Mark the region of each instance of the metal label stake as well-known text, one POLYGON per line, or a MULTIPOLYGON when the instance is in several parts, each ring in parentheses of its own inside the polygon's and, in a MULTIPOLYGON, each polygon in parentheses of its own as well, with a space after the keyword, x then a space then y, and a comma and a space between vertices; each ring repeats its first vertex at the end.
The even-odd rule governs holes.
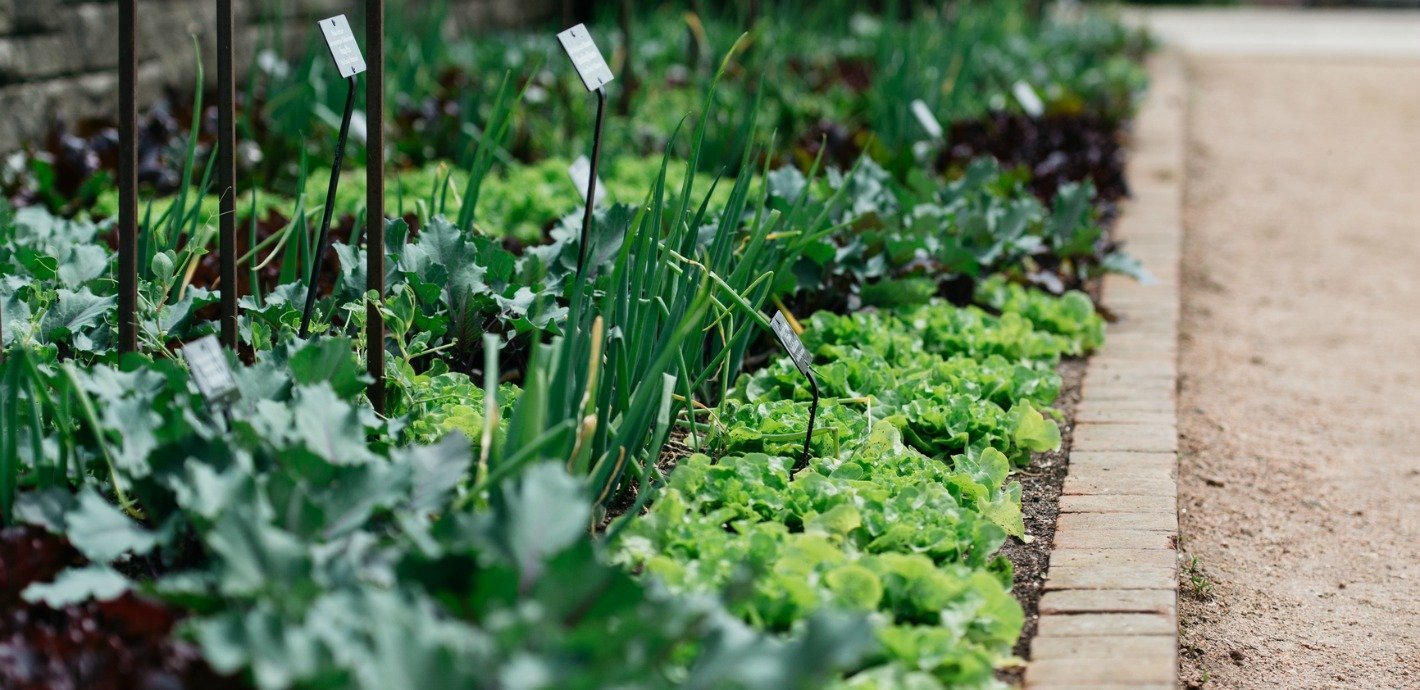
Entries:
POLYGON ((606 61, 584 24, 579 24, 558 34, 558 38, 587 89, 597 95, 597 104, 592 155, 584 198, 587 202, 583 220, 577 268, 577 280, 581 281, 584 271, 593 221, 602 137, 606 104, 605 85, 611 82, 614 77, 606 61))
POLYGON ((217 0, 217 21, 219 112, 218 140, 217 145, 220 190, 219 254, 221 287, 220 296, 220 329, 222 344, 235 351, 238 343, 238 313, 239 287, 237 281, 236 220, 236 149, 234 51, 234 22, 232 0, 217 0))
POLYGON ((333 214, 346 145, 353 116, 358 88, 358 75, 366 70, 367 66, 346 17, 342 15, 320 21, 320 26, 339 72, 347 78, 349 88, 340 131, 335 152, 328 192, 317 241, 313 248, 314 254, 300 331, 300 338, 307 338, 327 241, 327 237, 333 214))
POLYGON ((812 357, 804 346, 801 340, 782 312, 776 312, 771 321, 771 327, 776 337, 788 353, 791 360, 810 383, 812 395, 809 422, 801 458, 794 466, 793 471, 797 472, 808 465, 817 411, 819 406, 820 392, 816 377, 812 370, 812 357))
MULTIPOLYGON (((384 0, 366 0, 366 47, 369 52, 369 68, 366 76, 367 154, 367 202, 366 206, 367 292, 374 292, 382 302, 385 294, 385 254, 384 99, 384 0)), ((372 380, 367 390, 369 399, 375 411, 381 414, 385 412, 385 322, 380 302, 367 302, 366 336, 367 348, 367 368, 372 380)))

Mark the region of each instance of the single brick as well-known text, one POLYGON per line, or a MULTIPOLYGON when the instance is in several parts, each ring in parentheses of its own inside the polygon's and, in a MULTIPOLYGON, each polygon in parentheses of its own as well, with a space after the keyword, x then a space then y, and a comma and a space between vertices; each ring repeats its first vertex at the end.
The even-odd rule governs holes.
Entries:
POLYGON ((1039 610, 1040 615, 1082 613, 1150 613, 1166 615, 1173 615, 1176 610, 1177 593, 1172 589, 1106 590, 1062 590, 1047 592, 1040 599, 1039 610))
POLYGON ((1059 507, 1060 513, 1088 513, 1151 512, 1177 514, 1177 496, 1152 495, 1070 494, 1060 497, 1059 507))
POLYGON ((1151 462, 1132 464, 1125 461, 1109 464, 1070 464, 1070 473, 1085 479, 1109 480, 1114 479, 1127 479, 1131 481, 1169 481, 1176 480, 1175 467, 1170 464, 1151 462))
POLYGON ((1119 613, 1093 613, 1089 614, 1063 614, 1041 615, 1037 635, 1066 637, 1077 636, 1157 635, 1175 635, 1176 623, 1174 616, 1159 614, 1119 613))
POLYGON ((1108 550, 1090 549, 1055 549, 1050 556, 1050 570, 1060 567, 1126 567, 1172 569, 1176 566, 1177 553, 1174 549, 1112 549, 1108 550))
POLYGON ((1073 566, 1059 567, 1052 565, 1048 572, 1044 586, 1047 591, 1054 590, 1092 589, 1103 590, 1138 589, 1157 589, 1166 590, 1177 583, 1177 570, 1171 567, 1102 566, 1080 567, 1073 566))
POLYGON ((1121 477, 1117 478, 1094 476, 1073 475, 1067 475, 1063 490, 1064 495, 1139 495, 1172 497, 1177 495, 1177 483, 1172 480, 1138 480, 1121 477))
POLYGON ((1157 424, 1106 424, 1080 423, 1075 426, 1071 449, 1082 451, 1176 452, 1178 445, 1178 433, 1175 423, 1157 424))
POLYGON ((1176 690, 1175 683, 1122 684, 1108 683, 1066 684, 1053 681, 1048 682, 1035 682, 1022 686, 1028 690, 1081 690, 1085 688, 1092 690, 1176 690))
POLYGON ((1084 531, 1142 531, 1177 532, 1177 519, 1175 515, 1155 513, 1073 513, 1060 515, 1057 520, 1057 532, 1084 531))
POLYGON ((1176 532, 1103 530, 1095 531, 1067 531, 1056 531, 1053 542, 1054 548, 1118 549, 1153 548, 1173 548, 1176 538, 1176 532))
POLYGON ((1121 663, 1102 663, 1096 659, 1060 659, 1042 660, 1029 664, 1027 671, 1027 688, 1046 682, 1059 684, 1065 683, 1095 687, 1102 684, 1136 685, 1142 683, 1171 683, 1175 681, 1177 660, 1174 653, 1117 658, 1121 663))

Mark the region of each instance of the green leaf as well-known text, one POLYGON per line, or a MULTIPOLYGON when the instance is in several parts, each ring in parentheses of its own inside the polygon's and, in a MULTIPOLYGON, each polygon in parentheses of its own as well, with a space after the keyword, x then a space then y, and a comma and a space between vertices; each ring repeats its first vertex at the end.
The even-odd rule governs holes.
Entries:
POLYGON ((1061 441, 1059 430, 1055 423, 1047 419, 1028 402, 1023 401, 1012 410, 1011 415, 1017 421, 1013 439, 1018 446, 1034 452, 1046 452, 1059 448, 1061 441))
POLYGON ((42 324, 42 331, 50 342, 63 340, 101 322, 104 315, 112 310, 116 304, 116 297, 102 297, 95 295, 86 287, 77 292, 62 288, 57 291, 58 297, 56 302, 45 315, 42 324))
POLYGON ((297 388, 290 416, 294 438, 304 442, 306 448, 332 465, 356 465, 374 462, 376 458, 365 441, 365 429, 355 408, 338 397, 330 386, 322 383, 297 388))
POLYGON ((107 566, 92 565, 82 568, 72 568, 62 572, 52 583, 35 583, 26 588, 22 595, 26 602, 43 603, 54 609, 62 609, 67 606, 90 600, 106 601, 118 598, 130 590, 130 582, 120 574, 107 566))
POLYGON ((473 466, 472 448, 467 437, 459 434, 450 434, 435 446, 417 446, 406 450, 409 465, 412 471, 410 496, 404 508, 412 512, 421 513, 439 510, 445 506, 456 486, 467 478, 473 466))
POLYGON ((529 586, 542 576, 545 562, 580 539, 585 539, 591 510, 585 487, 556 463, 544 463, 528 467, 521 477, 507 482, 500 487, 501 500, 496 501, 491 515, 478 515, 484 541, 504 562, 516 568, 523 586, 529 586))
POLYGON ((311 560, 306 546, 292 535, 258 519, 250 507, 236 506, 221 515, 206 541, 218 564, 217 571, 222 591, 230 595, 249 595, 264 591, 286 592, 307 582, 311 575, 311 560))
POLYGON ((88 486, 79 491, 75 507, 65 514, 65 535, 74 546, 89 559, 97 563, 107 563, 127 552, 145 554, 158 544, 158 535, 138 525, 88 486))
POLYGON ((15 502, 14 515, 18 522, 42 527, 52 534, 61 535, 65 532, 65 516, 73 510, 76 503, 75 495, 64 489, 53 488, 21 493, 15 502))
POLYGON ((340 399, 352 399, 364 391, 369 380, 364 369, 352 354, 352 347, 348 338, 339 337, 321 339, 304 345, 290 357, 289 365, 292 379, 299 385, 315 386, 325 381, 340 399))

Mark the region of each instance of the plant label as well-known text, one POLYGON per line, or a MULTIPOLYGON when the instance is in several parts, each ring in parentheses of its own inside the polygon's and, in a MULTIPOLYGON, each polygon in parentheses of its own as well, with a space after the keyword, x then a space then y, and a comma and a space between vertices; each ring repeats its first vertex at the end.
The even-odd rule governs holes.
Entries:
POLYGON ((811 372, 812 358, 798 336, 781 311, 776 313, 771 321, 772 328, 778 340, 788 353, 796 366, 804 376, 812 378, 811 372))
POLYGON ((942 140, 944 137, 944 131, 942 126, 926 103, 922 99, 917 99, 911 102, 911 111, 921 126, 927 133, 929 137, 935 140, 942 140))
POLYGON ((319 21, 320 27, 339 72, 344 77, 353 77, 366 71, 367 66, 345 14, 319 21))
POLYGON ((187 344, 180 351, 191 372, 193 380, 207 403, 211 406, 225 405, 236 400, 241 395, 223 350, 217 338, 213 336, 208 336, 187 344))
MULTIPOLYGON (((592 177, 591 162, 586 156, 580 156, 568 167, 568 172, 574 184, 586 204, 587 191, 592 177)), ((598 178, 596 188, 596 200, 593 206, 601 206, 605 200, 606 191, 602 181, 598 178)))
POLYGON ((594 92, 613 80, 613 75, 602 54, 584 24, 579 24, 558 34, 558 38, 588 90, 594 92))
POLYGON ((1045 106, 1033 87, 1028 83, 1022 80, 1016 82, 1013 87, 1013 95, 1026 113, 1033 118, 1037 118, 1043 115, 1045 111, 1045 106))

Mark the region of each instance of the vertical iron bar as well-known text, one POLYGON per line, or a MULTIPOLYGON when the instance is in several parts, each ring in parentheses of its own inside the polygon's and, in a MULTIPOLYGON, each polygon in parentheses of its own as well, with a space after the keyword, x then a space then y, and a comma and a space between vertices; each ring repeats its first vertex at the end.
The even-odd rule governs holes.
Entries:
POLYGON ((577 268, 577 280, 581 283, 589 245, 594 213, 602 136, 607 97, 604 88, 598 88, 596 92, 598 100, 595 122, 593 145, 585 209, 582 227, 577 268))
MULTIPOLYGON (((700 46, 695 27, 687 17, 687 67, 694 73, 698 73, 701 62, 700 46)), ((704 25, 703 12, 699 0, 689 0, 689 13, 694 16, 694 22, 704 25)))
MULTIPOLYGON (((367 53, 366 102, 367 130, 367 291, 374 291, 382 303, 385 293, 385 249, 384 102, 385 40, 384 23, 384 0, 366 0, 367 53)), ((385 324, 379 304, 371 303, 367 305, 367 357, 368 371, 372 381, 368 390, 368 396, 375 411, 382 414, 385 410, 385 324)))
POLYGON ((136 46, 136 0, 121 0, 119 10, 119 102, 120 138, 118 186, 119 190, 118 304, 119 354, 135 352, 137 348, 137 133, 136 76, 137 69, 136 46))
POLYGON ((217 0, 217 45, 219 114, 217 150, 218 157, 220 200, 219 246, 220 278, 220 324, 221 342, 225 347, 236 350, 238 342, 237 308, 239 297, 236 239, 236 150, 234 48, 234 22, 232 0, 217 0))
POLYGON ((633 5, 632 0, 621 0, 618 14, 620 30, 622 34, 623 48, 625 58, 620 70, 619 76, 622 82, 621 91, 617 106, 619 115, 625 116, 630 114, 631 104, 639 85, 635 69, 637 58, 634 50, 633 33, 633 5))
POLYGON ((356 102, 358 83, 357 77, 351 75, 348 79, 348 93, 341 126, 333 160, 331 177, 321 223, 316 242, 313 249, 313 258, 299 335, 303 339, 309 337, 309 327, 317 295, 318 282, 321 274, 328 237, 329 228, 333 217, 334 205, 344 158, 346 145, 356 102))

